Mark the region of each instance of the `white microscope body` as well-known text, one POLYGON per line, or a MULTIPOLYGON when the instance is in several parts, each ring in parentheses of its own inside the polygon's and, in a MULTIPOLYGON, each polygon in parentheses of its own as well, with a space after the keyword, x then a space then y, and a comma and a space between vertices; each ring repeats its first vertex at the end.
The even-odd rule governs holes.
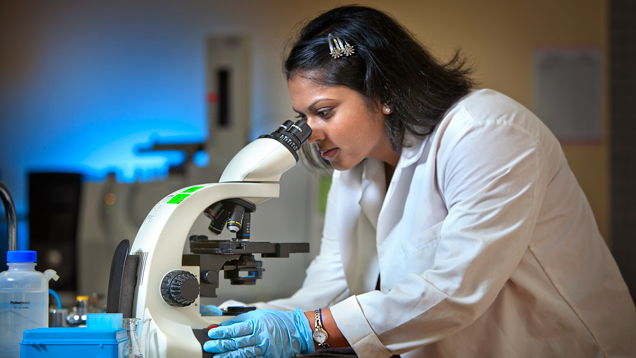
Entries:
MULTIPOLYGON (((296 153, 301 143, 309 137, 311 130, 302 119, 295 124, 288 121, 269 136, 264 136, 250 143, 239 152, 227 166, 218 183, 196 185, 173 192, 157 203, 145 219, 133 242, 130 255, 139 255, 137 284, 133 304, 133 317, 151 319, 142 338, 142 349, 146 358, 201 358, 204 353, 200 344, 193 332, 193 328, 202 329, 226 320, 228 316, 201 316, 200 311, 199 284, 203 295, 204 277, 208 271, 204 272, 202 266, 184 265, 184 257, 182 253, 191 227, 198 216, 213 204, 228 199, 242 199, 256 206, 268 200, 279 196, 279 180, 282 174, 296 164, 298 157, 296 153), (168 276, 186 272, 167 286, 168 276), (189 298, 184 299, 180 294, 190 289, 189 298), (171 303, 167 303, 166 295, 176 297, 171 303), (196 299, 190 293, 196 289, 196 299)), ((231 241, 239 246, 240 241, 231 241)))

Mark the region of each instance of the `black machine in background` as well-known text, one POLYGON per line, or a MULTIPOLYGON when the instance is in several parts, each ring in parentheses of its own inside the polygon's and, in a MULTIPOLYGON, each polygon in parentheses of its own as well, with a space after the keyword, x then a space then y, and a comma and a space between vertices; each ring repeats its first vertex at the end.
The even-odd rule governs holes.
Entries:
POLYGON ((37 269, 41 272, 51 268, 56 271, 60 278, 49 283, 51 289, 58 291, 76 291, 78 282, 77 238, 82 179, 81 174, 69 173, 41 172, 43 173, 29 173, 28 177, 29 225, 30 249, 36 251, 38 255, 37 269))

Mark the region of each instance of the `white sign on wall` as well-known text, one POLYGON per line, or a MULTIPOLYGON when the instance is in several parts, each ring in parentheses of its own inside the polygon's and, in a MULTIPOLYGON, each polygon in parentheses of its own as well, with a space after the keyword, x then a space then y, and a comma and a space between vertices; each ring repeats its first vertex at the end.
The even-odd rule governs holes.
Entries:
POLYGON ((596 144, 602 142, 602 52, 600 48, 594 47, 583 47, 581 48, 539 48, 534 50, 533 57, 533 111, 550 129, 562 143, 587 144, 596 144))

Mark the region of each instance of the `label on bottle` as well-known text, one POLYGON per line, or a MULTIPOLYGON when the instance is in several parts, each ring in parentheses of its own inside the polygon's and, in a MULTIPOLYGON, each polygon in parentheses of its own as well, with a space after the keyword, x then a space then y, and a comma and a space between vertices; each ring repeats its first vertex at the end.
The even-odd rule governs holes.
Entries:
POLYGON ((25 330, 46 327, 48 326, 48 320, 47 293, 41 292, 0 292, 0 357, 20 357, 20 344, 25 330))

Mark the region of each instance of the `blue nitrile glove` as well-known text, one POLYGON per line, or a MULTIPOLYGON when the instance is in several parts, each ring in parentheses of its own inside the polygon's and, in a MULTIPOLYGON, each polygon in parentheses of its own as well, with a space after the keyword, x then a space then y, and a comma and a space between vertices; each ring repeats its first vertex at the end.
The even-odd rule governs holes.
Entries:
POLYGON ((200 311, 201 315, 206 316, 219 316, 223 315, 223 311, 218 307, 214 305, 201 305, 200 307, 200 311))
POLYGON ((206 342, 203 347, 206 352, 217 353, 213 358, 241 358, 254 357, 291 358, 298 354, 315 353, 311 328, 305 314, 297 307, 295 311, 282 311, 266 309, 260 309, 245 313, 223 323, 219 327, 211 329, 207 334, 212 340, 206 342))

